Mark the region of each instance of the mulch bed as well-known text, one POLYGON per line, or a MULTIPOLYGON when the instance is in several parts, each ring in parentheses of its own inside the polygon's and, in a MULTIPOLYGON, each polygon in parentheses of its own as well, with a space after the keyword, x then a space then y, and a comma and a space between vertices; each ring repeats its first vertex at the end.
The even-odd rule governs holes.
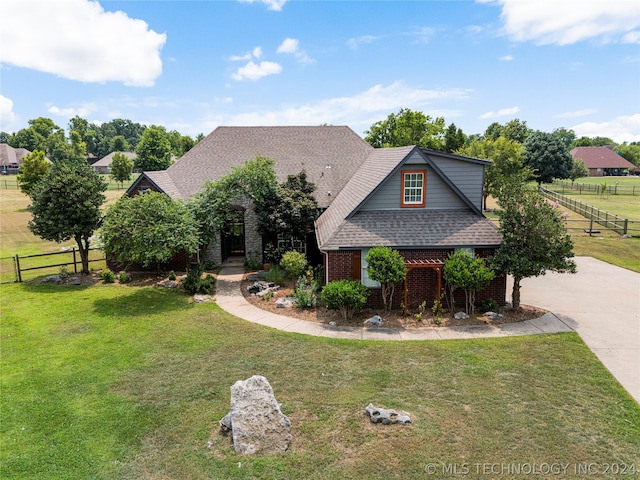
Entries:
POLYGON ((515 323, 540 317, 549 312, 533 306, 523 305, 516 311, 511 310, 509 306, 499 307, 494 311, 503 315, 503 319, 490 320, 479 311, 467 319, 454 319, 454 312, 443 312, 440 325, 438 325, 430 309, 426 309, 422 315, 422 319, 418 320, 415 315, 417 311, 411 311, 409 315, 403 315, 401 308, 397 307, 388 312, 384 312, 381 308, 367 308, 355 313, 353 320, 344 320, 338 310, 327 310, 319 299, 316 308, 311 309, 287 308, 278 308, 275 303, 278 299, 291 296, 294 289, 290 286, 281 287, 268 301, 248 293, 248 287, 255 282, 243 280, 241 289, 246 300, 254 306, 261 309, 282 315, 319 323, 330 324, 338 326, 362 326, 365 320, 379 314, 385 328, 402 328, 406 329, 426 327, 449 326, 458 326, 515 323))

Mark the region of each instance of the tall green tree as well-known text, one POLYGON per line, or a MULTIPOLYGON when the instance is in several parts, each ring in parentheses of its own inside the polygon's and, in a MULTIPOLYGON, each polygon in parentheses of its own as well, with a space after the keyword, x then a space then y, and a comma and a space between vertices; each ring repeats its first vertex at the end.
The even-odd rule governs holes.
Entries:
POLYGON ((536 131, 529 136, 524 144, 525 151, 524 164, 532 169, 536 180, 538 184, 545 183, 551 183, 554 178, 561 179, 569 178, 570 172, 573 164, 573 160, 565 143, 555 135, 551 133, 536 131))
POLYGON ((117 135, 111 139, 109 148, 111 152, 126 152, 130 151, 130 146, 125 137, 121 135, 117 135))
POLYGON ((449 286, 450 292, 450 303, 453 309, 455 305, 454 298, 454 293, 456 289, 461 288, 465 291, 465 312, 470 315, 475 313, 475 296, 476 292, 485 288, 494 277, 494 273, 487 265, 484 259, 479 257, 474 257, 467 252, 461 250, 449 256, 445 262, 443 270, 443 277, 449 286))
POLYGON ((513 183, 502 188, 498 201, 500 208, 497 212, 500 223, 499 229, 503 237, 503 242, 492 259, 491 265, 497 272, 513 276, 512 306, 515 310, 520 307, 521 280, 528 277, 544 275, 547 271, 562 272, 576 272, 576 265, 573 259, 573 243, 563 224, 560 211, 552 204, 546 201, 540 194, 523 183, 513 183))
POLYGON ((154 171, 167 169, 172 164, 172 152, 171 143, 168 135, 164 127, 153 125, 144 131, 141 139, 136 148, 136 153, 135 168, 140 171, 154 171))
POLYGON ((110 165, 111 172, 110 173, 111 177, 116 181, 121 183, 121 186, 125 181, 129 181, 131 179, 131 175, 133 168, 133 161, 124 154, 119 152, 118 152, 113 155, 112 161, 110 165))
POLYGON ((403 281, 406 275, 407 269, 403 258, 398 251, 384 246, 377 246, 370 249, 366 257, 369 277, 381 284, 381 291, 385 310, 391 310, 393 296, 395 289, 395 285, 403 281))
POLYGON ((573 159, 573 162, 569 177, 573 184, 575 180, 579 178, 586 177, 589 175, 589 171, 582 160, 578 159, 573 159))
POLYGON ((445 133, 443 151, 451 153, 455 152, 455 151, 464 147, 466 142, 466 137, 462 130, 453 123, 451 123, 447 129, 445 133))
POLYGON ((41 179, 46 176, 49 170, 49 163, 45 158, 45 152, 36 149, 35 151, 23 157, 23 163, 19 165, 19 171, 17 179, 20 190, 27 195, 31 196, 34 188, 41 179))
POLYGON ((640 142, 634 142, 627 144, 626 142, 616 147, 615 151, 621 156, 630 162, 637 166, 640 166, 640 142))
POLYGON ((523 144, 527 139, 531 132, 531 129, 527 126, 526 122, 519 119, 513 119, 505 124, 502 130, 501 136, 503 136, 507 139, 513 141, 523 144))
POLYGON ((32 203, 28 208, 33 216, 27 227, 36 235, 46 240, 58 242, 66 241, 72 238, 76 241, 82 262, 82 273, 89 274, 89 256, 90 238, 98 227, 102 217, 100 208, 106 198, 103 193, 107 188, 107 184, 89 165, 70 161, 61 161, 53 165, 45 177, 36 184, 31 194, 32 203))
POLYGON ((163 193, 153 192, 146 192, 132 197, 124 196, 107 210, 101 230, 101 235, 107 257, 125 265, 132 264, 158 268, 164 263, 168 262, 176 253, 185 252, 189 255, 196 253, 198 245, 198 230, 192 212, 183 202, 173 200, 163 193))
POLYGON ((365 140, 374 147, 379 148, 395 147, 413 145, 438 150, 442 150, 444 146, 445 128, 445 121, 443 117, 434 118, 419 111, 413 111, 407 108, 391 114, 385 120, 374 123, 365 133, 365 140))

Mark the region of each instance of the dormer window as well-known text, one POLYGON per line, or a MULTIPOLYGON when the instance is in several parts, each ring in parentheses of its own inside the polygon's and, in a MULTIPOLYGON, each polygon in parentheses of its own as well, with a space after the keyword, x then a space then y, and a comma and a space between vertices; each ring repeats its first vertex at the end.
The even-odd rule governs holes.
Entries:
POLYGON ((424 170, 402 171, 402 190, 401 207, 425 207, 425 189, 426 171, 424 170))

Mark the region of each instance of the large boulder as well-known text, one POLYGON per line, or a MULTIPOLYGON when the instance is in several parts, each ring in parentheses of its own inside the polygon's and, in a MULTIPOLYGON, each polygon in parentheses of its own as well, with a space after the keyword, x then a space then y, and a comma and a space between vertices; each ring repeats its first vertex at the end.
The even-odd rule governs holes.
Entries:
POLYGON ((249 455, 254 454, 272 454, 287 451, 291 440, 291 423, 288 417, 282 413, 280 404, 276 401, 272 388, 266 378, 260 375, 255 375, 244 381, 237 381, 231 388, 231 410, 219 423, 224 432, 232 431, 233 443, 236 453, 249 455))

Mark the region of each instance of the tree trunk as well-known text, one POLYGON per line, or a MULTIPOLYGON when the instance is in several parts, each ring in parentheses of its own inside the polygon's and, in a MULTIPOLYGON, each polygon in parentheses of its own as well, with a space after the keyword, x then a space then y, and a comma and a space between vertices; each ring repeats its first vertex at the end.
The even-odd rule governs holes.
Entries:
POLYGON ((514 277, 514 283, 512 293, 512 306, 513 310, 516 310, 520 308, 520 285, 521 277, 514 277))
POLYGON ((82 236, 76 236, 75 238, 78 246, 81 259, 82 267, 82 271, 81 273, 86 275, 89 274, 89 240, 84 238, 84 243, 82 236))

